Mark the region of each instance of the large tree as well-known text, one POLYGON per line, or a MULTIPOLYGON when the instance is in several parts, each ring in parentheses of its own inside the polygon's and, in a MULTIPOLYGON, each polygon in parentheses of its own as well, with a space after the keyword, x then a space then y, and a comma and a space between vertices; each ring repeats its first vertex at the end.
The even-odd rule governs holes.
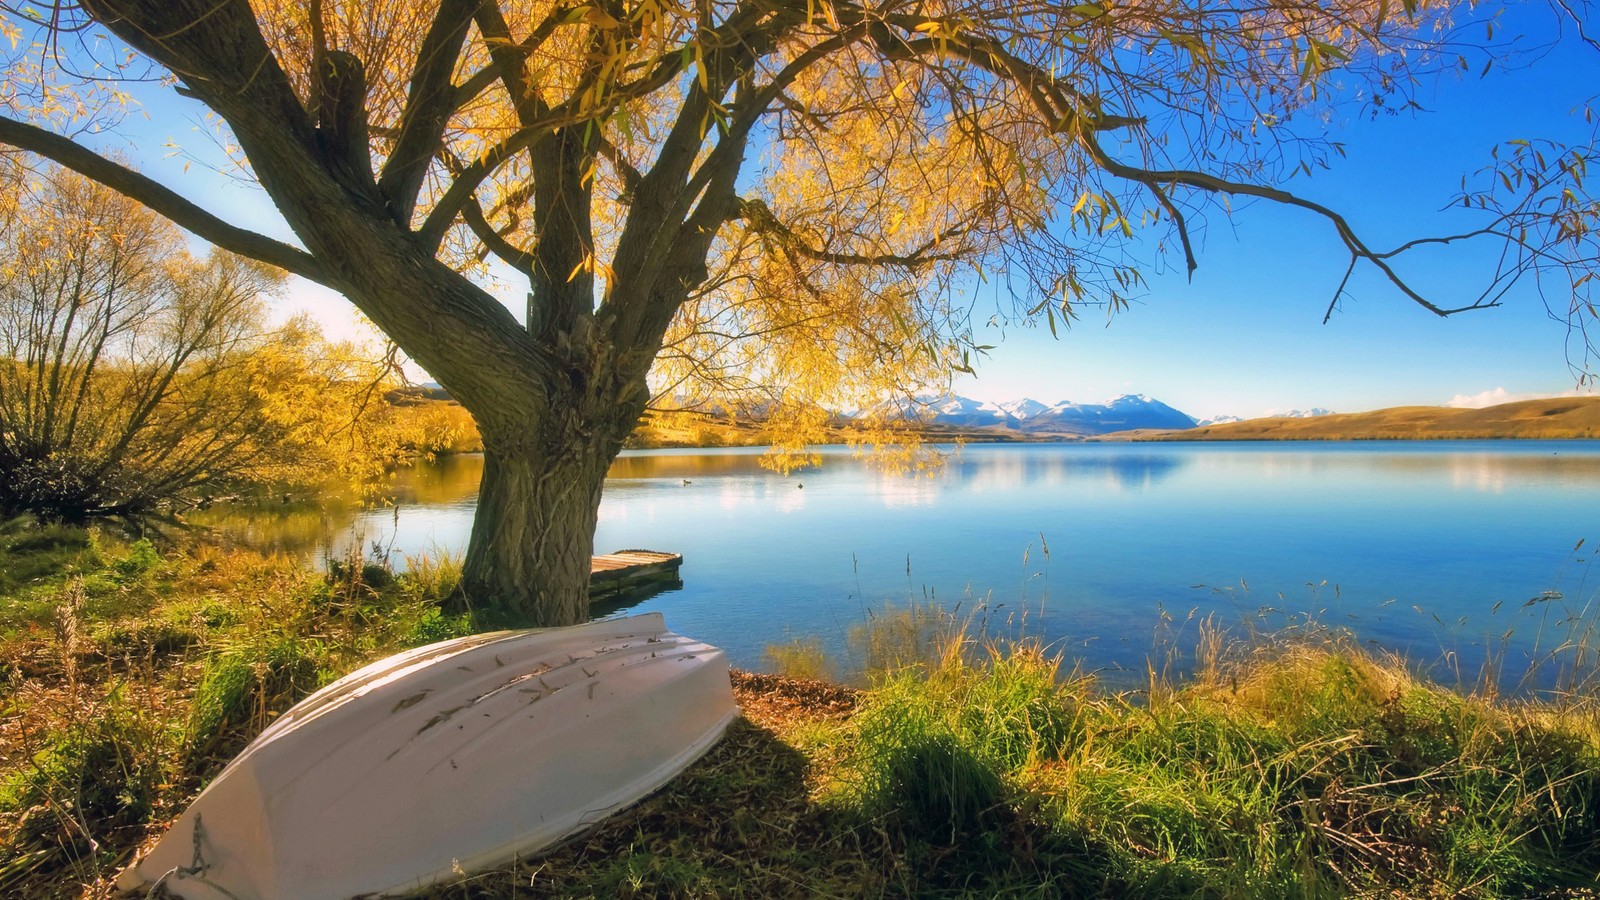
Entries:
MULTIPOLYGON (((1394 272, 1394 249, 1370 247, 1338 212, 1283 190, 1283 179, 1336 153, 1317 115, 1328 103, 1405 104, 1422 75, 1489 57, 1460 43, 1466 18, 1481 41, 1483 9, 1421 0, 1118 0, 881 0, 324 0, 80 0, 80 4, 16 4, 7 25, 20 38, 0 141, 32 150, 132 196, 210 241, 340 291, 474 413, 484 438, 485 470, 463 581, 469 600, 551 625, 581 621, 603 475, 652 395, 647 378, 657 361, 681 389, 763 383, 801 427, 824 405, 864 404, 890 386, 911 386, 964 363, 969 338, 956 297, 973 274, 1006 280, 1026 310, 1056 318, 1084 303, 1124 304, 1142 282, 1128 255, 1137 228, 1155 225, 1191 269, 1190 221, 1212 199, 1255 198, 1298 206, 1329 221, 1353 266, 1371 264, 1411 300, 1440 314, 1498 303, 1501 280, 1480 297, 1437 304, 1394 272), (88 87, 143 60, 211 109, 298 239, 298 247, 250 232, 94 151, 70 125, 88 87), (526 320, 521 322, 477 280, 491 258, 528 281, 526 320)), ((1507 275, 1571 273, 1573 260, 1592 259, 1593 202, 1581 184, 1588 151, 1560 148, 1539 158, 1543 180, 1476 197, 1480 221, 1458 234, 1504 242, 1507 275)))

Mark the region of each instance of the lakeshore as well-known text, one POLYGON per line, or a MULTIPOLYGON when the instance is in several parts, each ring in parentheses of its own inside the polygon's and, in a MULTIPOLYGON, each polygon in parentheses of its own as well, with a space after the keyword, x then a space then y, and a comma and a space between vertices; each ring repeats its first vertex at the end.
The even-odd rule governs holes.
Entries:
MULTIPOLYGON (((1183 679, 1152 672, 1139 689, 1113 689, 1033 642, 978 641, 956 617, 931 611, 878 619, 869 636, 876 656, 861 688, 804 677, 823 661, 804 653, 774 656, 776 672, 732 674, 743 713, 720 745, 659 793, 547 854, 423 892, 427 898, 593 897, 946 896, 1586 896, 1600 870, 1600 733, 1591 678, 1570 668, 1562 692, 1506 699, 1492 687, 1447 689, 1329 629, 1303 629, 1236 641, 1202 630, 1193 651, 1200 664, 1183 679)), ((196 542, 126 541, 104 532, 11 522, 0 536, 0 644, 5 661, 0 743, 0 891, 22 898, 110 897, 110 881, 253 735, 318 686, 379 656, 482 627, 440 608, 458 573, 451 560, 417 560, 401 573, 354 554, 324 573, 279 557, 196 542)))
MULTIPOLYGON (((1301 417, 1268 417, 1181 429, 1136 429, 1097 434, 1024 430, 1007 426, 965 427, 931 424, 914 425, 908 434, 925 442, 1020 443, 1088 441, 1164 441, 1185 442, 1240 441, 1487 440, 1592 440, 1600 437, 1600 397, 1589 396, 1520 401, 1476 409, 1429 406, 1404 406, 1356 413, 1333 413, 1301 417)), ((647 415, 629 446, 637 448, 672 448, 762 446, 770 440, 759 421, 744 421, 698 413, 674 413, 667 416, 647 415)), ((860 433, 858 428, 842 418, 828 432, 829 441, 845 444, 860 433)))
MULTIPOLYGON (((1180 430, 1143 428, 1099 434, 1023 430, 1007 426, 967 427, 926 423, 912 425, 905 430, 906 437, 928 443, 1040 443, 1086 441, 1215 441, 1476 440, 1515 439, 1550 440, 1589 440, 1600 438, 1600 397, 1578 397, 1514 402, 1480 409, 1421 406, 1398 407, 1357 413, 1338 413, 1296 418, 1268 417, 1180 430)), ((760 419, 686 411, 648 411, 626 443, 629 449, 682 449, 768 446, 775 438, 760 419)), ((412 416, 450 419, 460 434, 445 452, 481 452, 482 446, 474 425, 454 401, 406 395, 399 404, 412 416)), ((823 432, 824 443, 846 445, 866 438, 866 432, 846 418, 838 417, 823 432)))

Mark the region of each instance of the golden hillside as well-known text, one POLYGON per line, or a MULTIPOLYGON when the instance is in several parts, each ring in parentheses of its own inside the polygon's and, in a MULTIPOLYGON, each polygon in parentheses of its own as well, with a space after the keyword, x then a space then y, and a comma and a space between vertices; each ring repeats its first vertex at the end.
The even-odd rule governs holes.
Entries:
POLYGON ((1406 440, 1449 439, 1557 439, 1600 438, 1600 396, 1522 401, 1478 409, 1420 406, 1405 406, 1360 413, 1336 414, 1307 418, 1266 418, 1135 437, 1141 440, 1406 440))

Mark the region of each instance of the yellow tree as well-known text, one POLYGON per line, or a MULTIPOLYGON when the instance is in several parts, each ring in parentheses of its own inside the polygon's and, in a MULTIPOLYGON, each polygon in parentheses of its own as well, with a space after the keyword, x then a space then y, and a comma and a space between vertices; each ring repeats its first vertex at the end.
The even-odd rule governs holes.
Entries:
MULTIPOLYGON (((137 199, 209 241, 340 291, 474 413, 487 460, 463 581, 468 601, 549 625, 582 620, 596 514, 606 469, 649 400, 651 367, 685 390, 763 385, 802 432, 825 406, 858 406, 965 364, 970 340, 956 296, 975 273, 1000 274, 1027 296, 1023 307, 1054 320, 1085 301, 1120 306, 1141 284, 1128 256, 1135 229, 1156 226, 1192 269, 1188 219, 1215 199, 1256 198, 1301 207, 1328 220, 1353 265, 1373 265, 1409 299, 1441 314, 1498 302, 1494 293, 1456 305, 1435 304, 1393 272, 1391 251, 1370 247, 1338 213, 1281 189, 1293 170, 1322 165, 1338 148, 1321 137, 1317 112, 1329 102, 1404 103, 1420 74, 1455 65, 1464 51, 1455 16, 1482 17, 1481 7, 1416 0, 1091 0, 881 0, 306 0, 85 0, 14 5, 5 25, 17 41, 0 141, 44 155, 137 199), (298 246, 250 232, 74 140, 99 108, 85 97, 106 78, 151 71, 210 107, 294 233, 298 246), (526 319, 513 315, 474 279, 491 258, 528 280, 526 319)), ((1491 223, 1488 236, 1519 240, 1491 223)))
POLYGON ((240 379, 251 350, 259 348, 265 294, 281 283, 281 274, 258 263, 220 252, 203 261, 190 258, 175 227, 134 201, 71 172, 46 169, 38 179, 0 181, 13 205, 0 244, 0 512, 32 511, 68 518, 140 511, 193 489, 228 482, 245 470, 268 466, 260 439, 267 429, 249 390, 258 379, 240 379))
POLYGON ((401 417, 380 401, 389 369, 367 347, 329 344, 305 321, 267 327, 265 298, 282 284, 280 271, 219 250, 194 259, 174 225, 133 200, 72 172, 40 165, 38 176, 0 179, 10 205, 0 232, 0 515, 26 511, 62 518, 142 513, 259 485, 322 484, 333 473, 369 484, 404 451, 426 450, 450 438, 449 431, 414 415, 401 417))

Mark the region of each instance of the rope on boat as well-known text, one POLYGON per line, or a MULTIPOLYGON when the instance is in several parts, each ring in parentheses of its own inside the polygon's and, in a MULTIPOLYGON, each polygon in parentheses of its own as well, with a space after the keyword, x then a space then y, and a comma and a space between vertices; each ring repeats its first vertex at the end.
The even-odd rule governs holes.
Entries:
POLYGON ((201 883, 231 900, 242 900, 238 896, 224 887, 204 877, 204 873, 210 866, 204 861, 202 848, 203 832, 201 817, 197 812, 193 828, 193 854, 190 866, 176 866, 161 875, 151 887, 146 896, 146 900, 156 900, 168 879, 176 877, 180 880, 190 879, 201 883))

